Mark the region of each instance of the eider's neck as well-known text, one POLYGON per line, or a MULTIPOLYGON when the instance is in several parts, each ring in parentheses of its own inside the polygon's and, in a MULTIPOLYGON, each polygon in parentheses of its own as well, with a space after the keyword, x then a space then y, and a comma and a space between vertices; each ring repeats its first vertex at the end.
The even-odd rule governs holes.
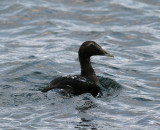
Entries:
POLYGON ((90 57, 86 58, 83 58, 79 56, 79 58, 81 69, 81 76, 86 78, 96 83, 97 84, 99 84, 99 82, 94 70, 91 65, 90 61, 90 57))

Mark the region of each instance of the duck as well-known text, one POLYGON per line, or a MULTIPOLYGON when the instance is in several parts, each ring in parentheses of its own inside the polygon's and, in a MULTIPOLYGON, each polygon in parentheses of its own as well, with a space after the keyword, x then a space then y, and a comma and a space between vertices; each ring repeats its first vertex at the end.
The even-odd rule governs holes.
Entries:
POLYGON ((81 71, 80 75, 73 75, 61 76, 54 79, 49 83, 47 87, 44 88, 40 91, 44 92, 48 92, 49 90, 56 89, 64 90, 68 95, 75 95, 73 96, 80 95, 86 93, 90 93, 91 95, 95 97, 102 94, 100 87, 100 84, 95 72, 91 64, 91 56, 98 56, 96 55, 103 56, 114 57, 114 56, 106 51, 99 45, 94 41, 87 41, 83 43, 82 44, 79 49, 78 53, 80 65, 81 71))

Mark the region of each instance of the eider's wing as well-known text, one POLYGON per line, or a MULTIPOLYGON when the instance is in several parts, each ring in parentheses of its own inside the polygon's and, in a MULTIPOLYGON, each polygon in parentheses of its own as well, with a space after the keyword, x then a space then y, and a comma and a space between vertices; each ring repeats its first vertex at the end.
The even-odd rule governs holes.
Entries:
POLYGON ((79 95, 84 93, 88 93, 88 92, 92 94, 94 96, 96 96, 100 90, 99 86, 83 77, 79 76, 76 76, 72 75, 74 76, 59 77, 51 81, 49 85, 41 91, 44 92, 46 92, 52 89, 64 89, 67 93, 75 95, 79 95))
POLYGON ((47 87, 46 87, 42 90, 40 91, 45 92, 46 92, 52 89, 63 89, 68 90, 66 89, 71 90, 74 92, 71 92, 75 94, 78 93, 82 93, 86 91, 86 87, 88 86, 89 82, 86 81, 83 77, 74 75, 72 76, 59 77, 51 81, 47 87))
POLYGON ((46 92, 52 89, 56 89, 60 88, 61 89, 65 87, 67 87, 67 85, 63 85, 63 82, 68 78, 66 77, 59 77, 55 79, 50 82, 48 86, 41 90, 42 92, 46 92))

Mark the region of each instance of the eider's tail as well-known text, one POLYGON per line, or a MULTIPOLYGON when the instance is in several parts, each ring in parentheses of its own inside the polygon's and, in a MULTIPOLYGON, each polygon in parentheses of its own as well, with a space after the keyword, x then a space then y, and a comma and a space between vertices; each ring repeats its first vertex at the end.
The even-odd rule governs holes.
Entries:
POLYGON ((52 87, 48 86, 44 88, 40 91, 43 92, 47 92, 52 89, 54 89, 52 87))

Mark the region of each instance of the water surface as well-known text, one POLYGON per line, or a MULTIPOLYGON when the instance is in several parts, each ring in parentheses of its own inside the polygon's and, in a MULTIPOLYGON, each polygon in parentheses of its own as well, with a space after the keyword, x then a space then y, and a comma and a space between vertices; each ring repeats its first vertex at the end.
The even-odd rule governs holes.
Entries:
POLYGON ((0 129, 82 129, 160 129, 160 0, 153 1, 145 0, 52 0, 13 0, 0 0, 0 93, 0 129), (77 52, 81 43, 88 40, 93 40, 100 44, 105 49, 115 56, 114 58, 100 57, 92 57, 92 63, 103 87, 103 96, 100 98, 94 98, 89 94, 85 94, 70 98, 63 96, 54 91, 44 94, 39 91, 46 86, 50 81, 60 75, 79 74, 80 71, 77 52))

